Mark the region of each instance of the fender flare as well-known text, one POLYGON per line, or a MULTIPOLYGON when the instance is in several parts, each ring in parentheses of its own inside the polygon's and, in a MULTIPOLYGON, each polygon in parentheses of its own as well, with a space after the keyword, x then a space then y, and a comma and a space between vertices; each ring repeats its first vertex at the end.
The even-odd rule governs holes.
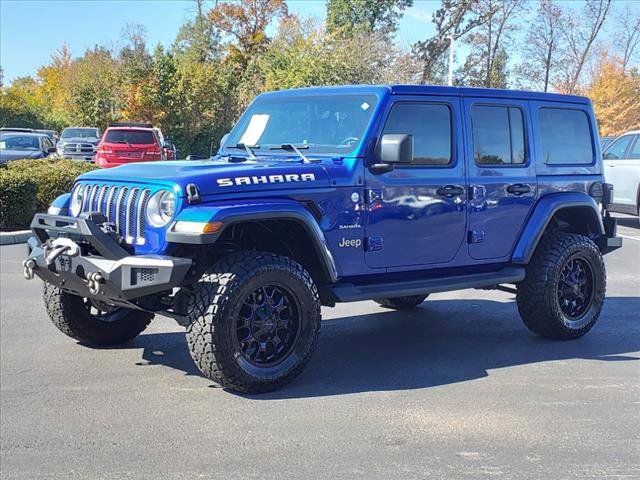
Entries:
POLYGON ((166 238, 167 242, 189 244, 213 244, 227 228, 241 222, 264 220, 285 219, 292 220, 300 224, 311 237, 314 249, 319 258, 324 272, 331 282, 335 283, 339 278, 334 258, 328 247, 324 234, 312 213, 303 205, 294 201, 280 200, 276 201, 270 200, 261 201, 252 200, 242 204, 233 204, 203 205, 191 206, 179 213, 167 232, 166 238), (174 232, 176 222, 193 222, 200 223, 221 222, 223 226, 220 231, 213 233, 201 233, 197 234, 174 232))
POLYGON ((605 235, 605 231, 602 218, 597 204, 594 199, 585 193, 571 192, 559 192, 546 195, 539 199, 528 219, 520 235, 513 252, 512 257, 512 262, 516 264, 528 264, 541 238, 553 216, 559 211, 578 207, 587 208, 598 226, 600 235, 605 235))

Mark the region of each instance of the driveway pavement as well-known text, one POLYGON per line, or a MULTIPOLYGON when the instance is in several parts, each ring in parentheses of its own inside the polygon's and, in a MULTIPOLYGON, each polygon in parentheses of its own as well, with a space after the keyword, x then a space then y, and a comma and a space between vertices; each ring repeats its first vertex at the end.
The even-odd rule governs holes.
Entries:
POLYGON ((433 295, 421 307, 409 312, 389 312, 368 301, 325 309, 319 348, 306 371, 289 387, 265 396, 241 396, 218 389, 198 373, 187 352, 182 329, 169 319, 159 317, 147 331, 126 346, 115 349, 89 349, 60 334, 48 321, 40 297, 40 281, 24 281, 19 268, 25 246, 0 246, 1 265, 0 380, 0 473, 3 480, 43 478, 66 479, 182 478, 267 479, 421 479, 438 478, 573 479, 640 478, 640 232, 637 219, 623 219, 621 230, 626 246, 606 257, 609 295, 600 321, 588 336, 573 342, 548 341, 530 334, 521 323, 510 293, 475 290, 433 295))

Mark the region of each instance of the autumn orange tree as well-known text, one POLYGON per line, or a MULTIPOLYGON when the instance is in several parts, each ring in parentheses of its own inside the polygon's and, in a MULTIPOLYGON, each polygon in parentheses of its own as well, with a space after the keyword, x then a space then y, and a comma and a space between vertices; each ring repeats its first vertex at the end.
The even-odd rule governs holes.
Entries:
POLYGON ((631 69, 625 72, 621 60, 614 58, 604 58, 599 65, 591 85, 585 93, 592 100, 600 128, 600 134, 604 136, 612 136, 621 134, 628 130, 640 128, 640 75, 637 69, 631 69))

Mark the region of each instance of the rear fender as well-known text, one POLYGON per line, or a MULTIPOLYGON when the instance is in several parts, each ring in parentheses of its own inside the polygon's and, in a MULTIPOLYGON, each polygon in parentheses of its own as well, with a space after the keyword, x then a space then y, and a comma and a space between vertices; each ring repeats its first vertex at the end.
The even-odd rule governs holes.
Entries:
POLYGON ((605 231, 602 218, 597 204, 594 199, 584 193, 574 192, 560 192, 543 196, 536 204, 518 240, 512 256, 512 262, 518 264, 528 264, 542 236, 549 225, 554 215, 565 210, 570 213, 572 209, 579 209, 581 217, 586 215, 590 224, 595 226, 598 235, 605 236, 605 231))

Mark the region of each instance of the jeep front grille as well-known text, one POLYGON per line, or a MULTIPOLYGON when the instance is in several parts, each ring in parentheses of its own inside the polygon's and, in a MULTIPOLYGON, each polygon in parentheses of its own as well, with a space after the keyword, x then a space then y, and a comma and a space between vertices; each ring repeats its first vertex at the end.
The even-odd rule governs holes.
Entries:
POLYGON ((90 212, 99 212, 106 216, 109 222, 115 224, 116 230, 124 239, 127 244, 145 245, 145 220, 147 204, 151 196, 151 190, 133 187, 91 184, 81 184, 75 187, 82 190, 83 198, 81 213, 90 212))

